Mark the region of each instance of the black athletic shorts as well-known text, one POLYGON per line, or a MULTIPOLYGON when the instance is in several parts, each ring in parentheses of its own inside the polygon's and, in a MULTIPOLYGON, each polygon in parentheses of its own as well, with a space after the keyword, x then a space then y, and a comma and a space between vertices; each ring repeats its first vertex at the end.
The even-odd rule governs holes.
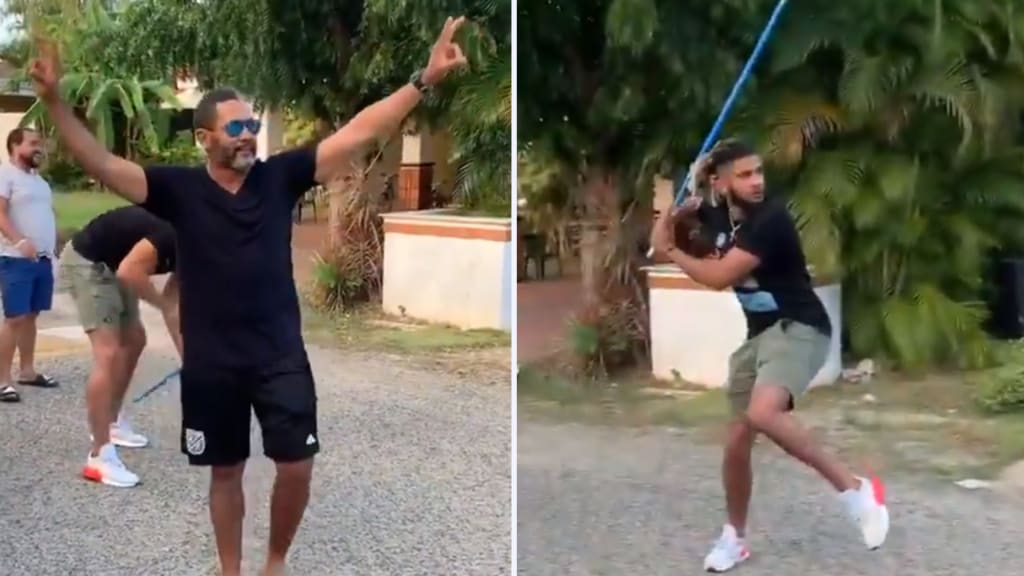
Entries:
POLYGON ((198 466, 229 466, 244 462, 250 456, 250 414, 254 410, 261 427, 265 455, 276 462, 294 462, 309 458, 319 452, 315 383, 307 356, 304 351, 259 368, 235 368, 183 367, 181 375, 181 394, 182 414, 181 451, 188 456, 190 464, 198 466))

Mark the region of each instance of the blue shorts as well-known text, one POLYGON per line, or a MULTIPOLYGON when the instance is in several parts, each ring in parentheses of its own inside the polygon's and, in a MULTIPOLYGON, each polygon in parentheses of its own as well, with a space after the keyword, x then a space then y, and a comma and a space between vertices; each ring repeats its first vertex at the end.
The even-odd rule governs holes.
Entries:
POLYGON ((24 258, 0 257, 0 296, 2 296, 4 317, 11 318, 50 310, 54 291, 54 281, 52 263, 49 258, 41 258, 35 261, 24 258))

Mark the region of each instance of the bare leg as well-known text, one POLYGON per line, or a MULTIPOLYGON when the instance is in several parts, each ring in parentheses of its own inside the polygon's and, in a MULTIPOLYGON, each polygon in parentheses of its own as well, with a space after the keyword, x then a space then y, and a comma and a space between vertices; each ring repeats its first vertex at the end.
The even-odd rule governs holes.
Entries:
POLYGON ((37 329, 36 320, 39 313, 32 313, 24 316, 24 325, 20 329, 17 342, 17 346, 19 353, 19 379, 25 381, 36 379, 37 374, 35 370, 34 357, 37 335, 37 329))
POLYGON ((744 417, 729 424, 724 455, 722 472, 729 523, 734 527, 739 537, 744 538, 746 527, 753 480, 752 475, 751 458, 752 448, 756 433, 744 417))
POLYGON ((291 463, 277 463, 277 470, 271 502, 271 527, 267 561, 263 576, 283 576, 288 551, 303 517, 309 498, 310 488, 313 466, 313 457, 302 461, 291 463))
POLYGON ((117 413, 111 409, 113 405, 112 399, 115 392, 121 344, 120 335, 117 330, 109 327, 101 327, 89 332, 93 355, 93 368, 90 374, 86 389, 86 400, 88 421, 93 438, 92 455, 96 456, 102 447, 110 442, 110 427, 117 413))
POLYGON ((242 482, 245 463, 232 466, 214 466, 211 470, 210 501, 210 512, 223 576, 240 576, 241 568, 243 520, 245 512, 244 495, 242 482))
POLYGON ((146 334, 144 326, 137 322, 123 327, 121 340, 122 344, 118 360, 118 379, 112 395, 112 413, 115 419, 120 414, 125 396, 129 387, 140 357, 146 345, 146 334))
POLYGON ((838 492, 858 488, 860 483, 845 465, 835 456, 826 452, 816 443, 807 430, 803 428, 794 416, 786 410, 790 397, 789 391, 780 386, 758 384, 754 389, 747 416, 754 429, 767 436, 786 452, 814 469, 833 485, 838 492))
POLYGON ((6 318, 0 328, 0 383, 10 383, 12 368, 14 354, 19 342, 20 334, 27 321, 27 315, 10 318, 6 318))

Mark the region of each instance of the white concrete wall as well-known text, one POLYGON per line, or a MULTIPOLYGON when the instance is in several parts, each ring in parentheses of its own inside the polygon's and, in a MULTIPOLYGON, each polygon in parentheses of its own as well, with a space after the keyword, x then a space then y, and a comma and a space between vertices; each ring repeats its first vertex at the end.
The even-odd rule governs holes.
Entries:
POLYGON ((512 318, 512 262, 511 223, 509 219, 450 216, 444 210, 390 213, 385 215, 385 236, 382 304, 385 312, 432 322, 448 324, 467 329, 488 328, 510 331, 512 318))
MULTIPOLYGON (((716 291, 704 288, 691 289, 675 287, 667 288, 652 287, 650 291, 650 319, 653 375, 658 379, 673 380, 676 372, 683 381, 711 388, 725 386, 728 374, 728 359, 732 352, 742 344, 747 334, 746 320, 734 293, 730 290, 716 291)), ((815 291, 824 304, 833 326, 831 348, 825 364, 812 381, 812 386, 832 384, 838 380, 841 372, 841 288, 837 283, 816 287, 815 291)), ((659 279, 688 279, 676 266, 663 265, 649 268, 648 273, 653 285, 659 279)))

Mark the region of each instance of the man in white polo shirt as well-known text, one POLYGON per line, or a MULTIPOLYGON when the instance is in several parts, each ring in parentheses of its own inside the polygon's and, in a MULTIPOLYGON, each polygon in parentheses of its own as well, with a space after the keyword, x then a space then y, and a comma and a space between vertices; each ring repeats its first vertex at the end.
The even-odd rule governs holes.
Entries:
POLYGON ((4 321, 0 330, 0 402, 16 402, 20 400, 19 392, 10 383, 15 348, 20 351, 20 367, 18 384, 46 388, 56 387, 58 382, 34 370, 34 356, 37 313, 51 309, 54 284, 52 262, 56 246, 56 225, 50 185, 37 173, 43 158, 43 142, 40 133, 26 128, 17 128, 9 133, 7 140, 9 163, 0 166, 0 293, 3 303, 4 321))

